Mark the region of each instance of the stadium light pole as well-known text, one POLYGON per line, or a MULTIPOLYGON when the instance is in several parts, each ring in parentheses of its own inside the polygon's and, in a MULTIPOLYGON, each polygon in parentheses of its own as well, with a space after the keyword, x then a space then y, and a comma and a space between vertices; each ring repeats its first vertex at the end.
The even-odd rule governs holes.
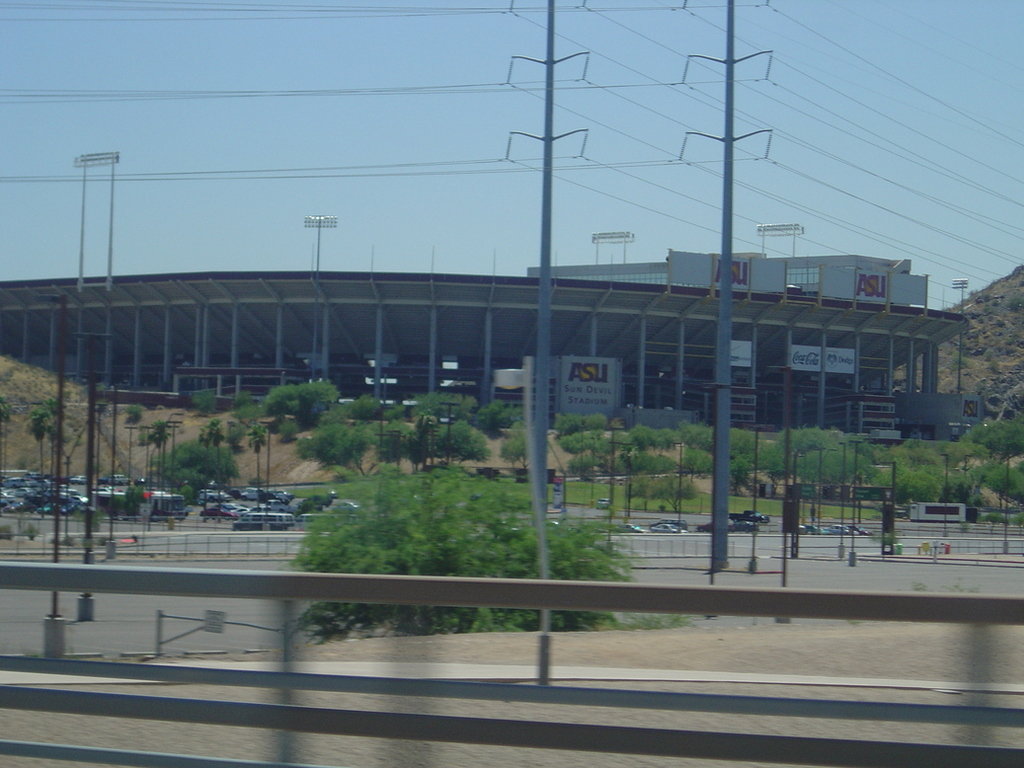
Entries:
POLYGON ((626 264, 626 245, 635 241, 635 235, 631 232, 620 231, 618 232, 602 232, 592 234, 592 243, 595 244, 595 265, 599 264, 599 248, 602 243, 619 244, 623 244, 623 263, 626 264))
POLYGON ((77 156, 74 161, 75 167, 81 167, 83 172, 82 181, 81 221, 80 228, 79 271, 77 287, 80 292, 83 288, 84 280, 84 250, 87 171, 90 167, 110 165, 111 170, 110 181, 110 200, 106 287, 109 292, 112 288, 113 236, 114 195, 115 166, 119 161, 119 152, 102 152, 77 156))
MULTIPOLYGON (((957 394, 962 393, 962 369, 964 333, 961 326, 958 343, 957 374, 957 394)), ((968 278, 955 278, 952 282, 952 288, 960 290, 960 310, 962 314, 964 308, 965 294, 968 287, 968 278)))
POLYGON ((319 359, 320 353, 318 349, 319 341, 320 307, 321 298, 320 277, 320 261, 321 231, 326 228, 335 228, 337 224, 337 217, 333 215, 306 215, 304 219, 304 227, 313 228, 317 231, 316 240, 315 263, 312 278, 314 289, 314 310, 313 325, 312 348, 310 364, 310 370, 311 380, 315 380, 320 370, 319 359))
POLYGON ((792 257, 795 257, 795 246, 797 236, 802 236, 805 232, 803 225, 793 223, 788 224, 757 224, 757 234, 761 236, 762 248, 762 254, 765 254, 765 236, 792 236, 792 257))

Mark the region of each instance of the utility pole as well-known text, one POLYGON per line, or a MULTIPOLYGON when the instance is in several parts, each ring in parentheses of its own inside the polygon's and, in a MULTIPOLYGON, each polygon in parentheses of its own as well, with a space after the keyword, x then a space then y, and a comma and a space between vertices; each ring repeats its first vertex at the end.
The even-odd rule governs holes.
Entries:
POLYGON ((718 316, 715 357, 714 454, 712 489, 712 549, 709 576, 713 584, 714 573, 728 567, 727 552, 728 503, 730 470, 732 301, 733 297, 733 251, 732 247, 734 142, 767 130, 757 130, 738 137, 734 135, 734 94, 735 64, 768 52, 763 51, 735 59, 735 0, 727 0, 726 55, 724 59, 695 54, 691 56, 723 64, 725 68, 725 98, 724 131, 722 137, 694 131, 686 133, 698 135, 721 142, 723 146, 723 170, 721 252, 718 263, 718 316))

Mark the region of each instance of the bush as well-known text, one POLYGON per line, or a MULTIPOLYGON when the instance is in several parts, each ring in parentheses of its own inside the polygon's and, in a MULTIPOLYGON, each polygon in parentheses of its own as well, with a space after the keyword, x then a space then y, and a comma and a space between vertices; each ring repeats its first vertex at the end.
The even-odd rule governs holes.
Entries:
POLYGON ((137 404, 131 404, 124 407, 125 419, 128 424, 137 424, 141 421, 144 411, 141 405, 137 404))
POLYGON ((0 525, 0 540, 9 540, 13 538, 11 526, 7 525, 0 525))
MULTIPOLYGON (((509 486, 466 476, 459 470, 440 470, 412 477, 389 474, 382 483, 379 479, 367 481, 360 508, 322 515, 305 539, 294 566, 303 571, 520 578, 538 577, 536 545, 528 499, 509 493, 509 486)), ((303 616, 303 627, 320 641, 335 637, 375 631, 414 635, 484 631, 537 631, 538 611, 532 610, 428 606, 407 606, 322 602, 312 605, 303 616)), ((583 522, 549 527, 551 578, 624 581, 629 579, 629 561, 606 546, 607 531, 602 525, 583 522)), ((557 630, 581 630, 609 623, 612 617, 601 612, 553 612, 552 627, 557 630)))
POLYGON ((290 420, 284 420, 277 427, 277 433, 281 443, 288 443, 295 440, 300 431, 298 424, 290 420))
POLYGON ((214 390, 203 390, 194 393, 191 397, 191 402, 194 409, 201 415, 208 415, 214 413, 217 408, 217 399, 214 390))

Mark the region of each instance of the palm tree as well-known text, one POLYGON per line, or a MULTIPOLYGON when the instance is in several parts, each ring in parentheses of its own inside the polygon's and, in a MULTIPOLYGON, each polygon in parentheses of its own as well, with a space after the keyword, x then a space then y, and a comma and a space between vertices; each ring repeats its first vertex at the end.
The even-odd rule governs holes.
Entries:
POLYGON ((256 458, 256 467, 257 471, 256 480, 256 485, 258 489, 261 483, 260 468, 260 453, 262 449, 267 443, 269 434, 266 426, 258 423, 252 423, 247 433, 248 446, 254 451, 256 458))
POLYGON ((30 412, 29 423, 29 430, 38 443, 39 447, 39 471, 44 472, 44 462, 43 441, 48 437, 52 437, 55 427, 56 401, 51 398, 38 405, 30 412))
POLYGON ((11 416, 12 411, 10 405, 4 397, 0 395, 0 480, 6 469, 6 459, 5 450, 6 428, 11 416))
POLYGON ((165 449, 167 442, 170 438, 170 425, 166 420, 153 422, 149 429, 148 440, 158 451, 159 458, 158 462, 159 466, 159 486, 162 487, 164 483, 164 467, 165 449))
POLYGON ((214 448, 216 452, 216 462, 214 470, 214 475, 215 479, 219 484, 224 479, 219 477, 220 468, 220 452, 219 447, 225 438, 225 434, 220 419, 212 419, 200 430, 199 439, 200 444, 214 448))

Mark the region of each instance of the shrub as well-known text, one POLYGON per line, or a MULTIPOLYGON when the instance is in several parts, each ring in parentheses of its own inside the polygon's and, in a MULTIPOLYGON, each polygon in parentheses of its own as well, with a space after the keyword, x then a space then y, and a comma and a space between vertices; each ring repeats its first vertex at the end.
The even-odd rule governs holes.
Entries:
MULTIPOLYGON (((483 478, 468 478, 459 470, 440 470, 410 477, 390 474, 385 481, 368 480, 360 509, 326 514, 313 525, 294 564, 303 571, 520 578, 534 578, 538 575, 536 542, 528 499, 509 493, 509 485, 492 483, 483 478)), ((484 631, 535 631, 538 627, 538 611, 531 610, 436 606, 408 606, 321 602, 311 606, 303 616, 304 627, 318 640, 355 633, 384 631, 399 634, 430 634, 484 631)), ((630 571, 628 560, 606 546, 607 530, 602 525, 583 521, 548 527, 552 579, 628 581, 630 571)), ((608 613, 557 611, 552 614, 552 628, 567 631, 592 628, 612 622, 608 613)))
POLYGON ((217 399, 214 390, 203 390, 194 393, 191 397, 191 402, 194 409, 201 415, 208 415, 215 412, 217 408, 217 399))

